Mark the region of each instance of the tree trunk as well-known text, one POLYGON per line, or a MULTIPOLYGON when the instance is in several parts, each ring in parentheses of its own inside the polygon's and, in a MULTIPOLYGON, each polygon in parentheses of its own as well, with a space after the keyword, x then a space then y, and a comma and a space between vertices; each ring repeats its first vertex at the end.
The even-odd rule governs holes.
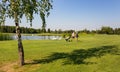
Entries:
POLYGON ((22 42, 20 30, 19 24, 17 23, 15 23, 16 27, 16 34, 18 41, 18 51, 20 63, 20 66, 23 66, 25 64, 24 61, 24 52, 22 42))

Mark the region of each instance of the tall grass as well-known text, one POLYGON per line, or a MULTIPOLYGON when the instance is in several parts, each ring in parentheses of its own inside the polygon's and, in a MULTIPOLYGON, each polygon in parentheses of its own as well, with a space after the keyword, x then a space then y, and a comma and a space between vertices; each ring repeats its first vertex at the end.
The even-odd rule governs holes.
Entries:
POLYGON ((0 33, 0 41, 8 40, 12 40, 12 37, 8 34, 4 34, 0 33))

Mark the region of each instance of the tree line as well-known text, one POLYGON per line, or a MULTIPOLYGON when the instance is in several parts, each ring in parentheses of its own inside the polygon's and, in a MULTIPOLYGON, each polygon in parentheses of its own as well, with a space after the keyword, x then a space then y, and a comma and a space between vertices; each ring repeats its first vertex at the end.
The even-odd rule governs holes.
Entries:
MULTIPOLYGON (((56 30, 58 29, 54 30, 49 29, 51 28, 46 29, 42 30, 44 29, 38 29, 23 27, 19 28, 21 29, 21 33, 53 33, 58 34, 67 33, 71 33, 75 30, 64 30, 64 31, 60 29, 56 30)), ((78 33, 84 33, 89 34, 93 33, 100 34, 116 34, 120 35, 120 28, 114 28, 114 29, 110 27, 104 26, 102 27, 100 28, 102 29, 96 30, 91 30, 91 31, 86 29, 82 30, 79 30, 78 33)), ((15 26, 0 26, 0 32, 7 33, 15 33, 15 26)))
POLYGON ((114 29, 110 27, 106 26, 102 26, 104 27, 100 27, 102 28, 98 30, 90 30, 92 31, 85 29, 81 31, 78 32, 81 33, 83 32, 88 34, 92 33, 101 34, 115 34, 120 35, 120 28, 114 28, 114 29))
MULTIPOLYGON (((46 30, 38 29, 30 28, 24 27, 20 27, 21 34, 22 33, 39 33, 46 32, 46 30)), ((16 33, 15 27, 16 28, 15 26, 0 26, 0 32, 7 33, 16 33)))

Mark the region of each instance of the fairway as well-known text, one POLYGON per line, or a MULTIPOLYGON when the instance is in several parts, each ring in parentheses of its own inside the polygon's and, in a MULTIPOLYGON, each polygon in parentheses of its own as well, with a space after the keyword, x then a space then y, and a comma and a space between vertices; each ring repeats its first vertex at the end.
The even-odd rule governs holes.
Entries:
POLYGON ((79 35, 79 41, 73 40, 70 42, 66 42, 64 39, 60 40, 23 40, 23 44, 25 55, 25 63, 27 63, 23 66, 21 68, 18 63, 18 53, 17 44, 17 40, 4 41, 0 41, 0 72, 120 72, 120 35, 109 35, 85 34, 81 34, 83 35, 79 35))

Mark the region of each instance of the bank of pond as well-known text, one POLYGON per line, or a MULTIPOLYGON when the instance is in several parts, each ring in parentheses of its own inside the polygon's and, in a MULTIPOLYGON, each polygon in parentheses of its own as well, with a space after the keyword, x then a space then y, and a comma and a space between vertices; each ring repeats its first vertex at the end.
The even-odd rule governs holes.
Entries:
MULTIPOLYGON (((21 34, 21 39, 24 40, 61 40, 63 38, 64 39, 70 36, 70 34, 21 34)), ((0 41, 7 40, 17 40, 17 38, 16 34, 10 33, 0 33, 0 41)), ((100 36, 109 36, 107 35, 109 34, 89 34, 81 33, 80 32, 79 37, 83 37, 84 35, 84 37, 89 36, 97 36, 95 35, 100 36)), ((110 36, 120 36, 118 35, 109 35, 110 36)))
POLYGON ((8 34, 6 34, 0 33, 0 41, 7 40, 13 40, 12 36, 8 34))
MULTIPOLYGON (((57 35, 53 36, 54 35, 50 36, 52 35, 43 35, 37 36, 39 35, 30 34, 32 35, 22 35, 21 38, 23 40, 61 40, 62 38, 62 37, 58 35, 57 37, 57 35)), ((17 38, 18 37, 14 34, 9 35, 11 34, 4 34, 0 33, 0 41, 7 40, 16 40, 17 38)))

